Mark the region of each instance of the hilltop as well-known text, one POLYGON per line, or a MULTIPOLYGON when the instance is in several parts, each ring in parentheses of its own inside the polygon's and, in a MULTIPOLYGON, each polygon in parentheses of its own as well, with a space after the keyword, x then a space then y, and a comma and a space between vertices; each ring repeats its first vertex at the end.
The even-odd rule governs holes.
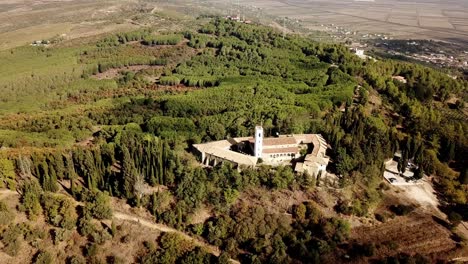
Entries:
MULTIPOLYGON (((468 178, 466 174, 468 153, 466 100, 468 84, 445 73, 416 64, 386 59, 362 60, 341 44, 316 42, 304 36, 291 34, 254 23, 246 24, 214 16, 206 16, 195 20, 171 17, 170 30, 151 25, 86 38, 66 39, 44 45, 25 45, 0 51, 0 125, 0 255, 9 263, 39 262, 100 263, 150 263, 237 262, 312 263, 416 261, 428 263, 466 257, 466 239, 461 228, 466 220, 468 178), (330 165, 326 168, 330 178, 295 172, 290 166, 273 167, 266 165, 238 170, 228 163, 212 167, 202 166, 193 151, 193 145, 228 138, 252 136, 253 128, 261 123, 267 136, 295 134, 321 134, 329 144, 330 165), (397 152, 401 153, 400 170, 412 162, 420 171, 416 175, 436 190, 439 203, 423 204, 383 178, 386 163, 397 152)), ((153 13, 152 19, 163 17, 153 13)))

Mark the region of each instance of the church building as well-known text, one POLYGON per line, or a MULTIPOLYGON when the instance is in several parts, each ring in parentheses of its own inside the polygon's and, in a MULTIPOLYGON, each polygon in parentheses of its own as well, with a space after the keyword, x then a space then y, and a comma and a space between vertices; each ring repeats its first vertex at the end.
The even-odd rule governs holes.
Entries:
POLYGON ((242 167, 254 167, 260 164, 276 166, 283 165, 294 165, 294 170, 298 173, 303 173, 307 171, 310 175, 317 175, 320 173, 325 173, 329 160, 326 151, 328 146, 326 142, 320 134, 300 134, 284 135, 276 137, 264 137, 264 132, 262 126, 256 126, 255 129, 254 137, 250 137, 230 138, 225 140, 210 142, 202 144, 195 144, 194 147, 199 153, 203 164, 207 166, 215 166, 221 162, 229 162, 240 169, 242 167))

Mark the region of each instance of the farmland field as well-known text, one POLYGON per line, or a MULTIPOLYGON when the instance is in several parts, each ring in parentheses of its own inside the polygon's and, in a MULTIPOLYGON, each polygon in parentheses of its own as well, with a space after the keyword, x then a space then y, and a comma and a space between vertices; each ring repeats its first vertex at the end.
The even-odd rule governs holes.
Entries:
POLYGON ((49 39, 55 37, 62 37, 68 39, 98 34, 111 31, 122 30, 129 30, 136 27, 129 22, 119 18, 119 14, 123 12, 130 14, 135 4, 131 1, 123 0, 101 1, 90 1, 86 0, 74 1, 52 1, 48 0, 36 1, 27 1, 9 0, 0 2, 0 50, 4 50, 15 47, 25 45, 37 40, 49 39))
MULTIPOLYGON (((316 30, 326 25, 340 26, 352 31, 356 31, 361 34, 387 34, 396 38, 417 38, 422 39, 426 38, 464 42, 468 42, 468 2, 460 0, 440 1, 431 1, 423 0, 405 1, 387 0, 357 1, 347 0, 343 1, 335 0, 326 1, 320 0, 264 0, 254 1, 240 0, 239 5, 257 8, 258 12, 298 20, 306 27, 316 30)), ((235 6, 232 1, 222 0, 208 0, 211 2, 222 3, 235 6)))

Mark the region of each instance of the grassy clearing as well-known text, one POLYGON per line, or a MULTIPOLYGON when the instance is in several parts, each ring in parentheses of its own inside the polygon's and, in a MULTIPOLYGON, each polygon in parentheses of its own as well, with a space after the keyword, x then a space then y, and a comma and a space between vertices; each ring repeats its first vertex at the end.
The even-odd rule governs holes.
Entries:
POLYGON ((49 39, 62 34, 68 34, 74 25, 70 23, 61 23, 59 24, 53 24, 37 25, 16 30, 0 34, 0 50, 5 50, 13 48, 18 46, 27 45, 34 41, 39 40, 49 39))
POLYGON ((35 111, 45 106, 48 101, 57 97, 61 92, 62 88, 66 86, 71 81, 79 77, 82 72, 82 66, 78 65, 77 56, 79 53, 79 49, 71 48, 65 48, 57 49, 41 47, 23 47, 15 49, 0 52, 0 60, 2 63, 0 66, 0 113, 15 112, 35 111))

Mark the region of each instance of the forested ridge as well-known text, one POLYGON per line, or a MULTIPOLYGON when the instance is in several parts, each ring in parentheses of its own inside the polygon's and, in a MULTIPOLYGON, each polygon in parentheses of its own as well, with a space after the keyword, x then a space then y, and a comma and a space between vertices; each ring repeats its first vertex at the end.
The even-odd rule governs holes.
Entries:
POLYGON ((220 247, 223 252, 218 258, 189 245, 178 248, 180 238, 166 234, 158 240, 159 248, 148 241, 133 261, 148 263, 225 263, 230 257, 246 263, 335 263, 347 260, 371 259, 383 263, 413 259, 429 264, 435 256, 373 256, 376 245, 349 241, 351 225, 342 217, 324 214, 318 201, 307 200, 290 206, 286 212, 270 209, 246 198, 255 190, 315 192, 325 184, 351 192, 335 206, 336 213, 361 217, 374 217, 373 211, 383 198, 383 163, 397 151, 402 153, 402 163, 413 162, 421 168, 416 176, 431 175, 443 201, 444 209, 454 221, 467 220, 468 190, 467 160, 468 152, 466 101, 468 84, 430 68, 393 60, 363 61, 342 45, 317 43, 300 36, 282 34, 268 27, 238 23, 216 18, 196 31, 156 34, 150 29, 112 35, 93 43, 78 47, 25 47, 0 53, 1 58, 15 59, 31 56, 28 60, 37 65, 38 70, 25 70, 2 75, 0 110, 4 113, 0 118, 0 186, 18 191, 21 195, 19 210, 31 221, 42 217, 51 227, 51 235, 42 233, 27 224, 15 225, 10 210, 0 202, 0 237, 6 253, 14 257, 27 243, 38 252, 34 259, 55 259, 102 263, 98 251, 119 232, 114 226, 104 228, 96 222, 113 217, 109 197, 122 199, 135 208, 144 208, 159 222, 176 228, 220 247), (268 135, 298 133, 321 133, 330 145, 331 164, 328 169, 339 177, 337 183, 327 183, 316 175, 294 174, 290 166, 274 168, 266 166, 238 171, 226 163, 210 169, 201 167, 191 152, 191 144, 252 134, 253 127, 261 122, 268 135), (84 256, 55 256, 36 243, 49 237, 57 243, 69 240, 73 231, 86 238, 84 256), (193 221, 198 212, 209 208, 209 216, 201 222, 193 221), (103 79, 95 77, 110 70, 119 72, 115 78, 103 79), (127 67, 137 65, 151 66, 134 72, 127 67), (40 96, 32 103, 28 93, 36 93, 40 96), (403 76, 408 82, 396 81, 393 76, 403 76), (23 108, 9 108, 15 102, 23 108))

